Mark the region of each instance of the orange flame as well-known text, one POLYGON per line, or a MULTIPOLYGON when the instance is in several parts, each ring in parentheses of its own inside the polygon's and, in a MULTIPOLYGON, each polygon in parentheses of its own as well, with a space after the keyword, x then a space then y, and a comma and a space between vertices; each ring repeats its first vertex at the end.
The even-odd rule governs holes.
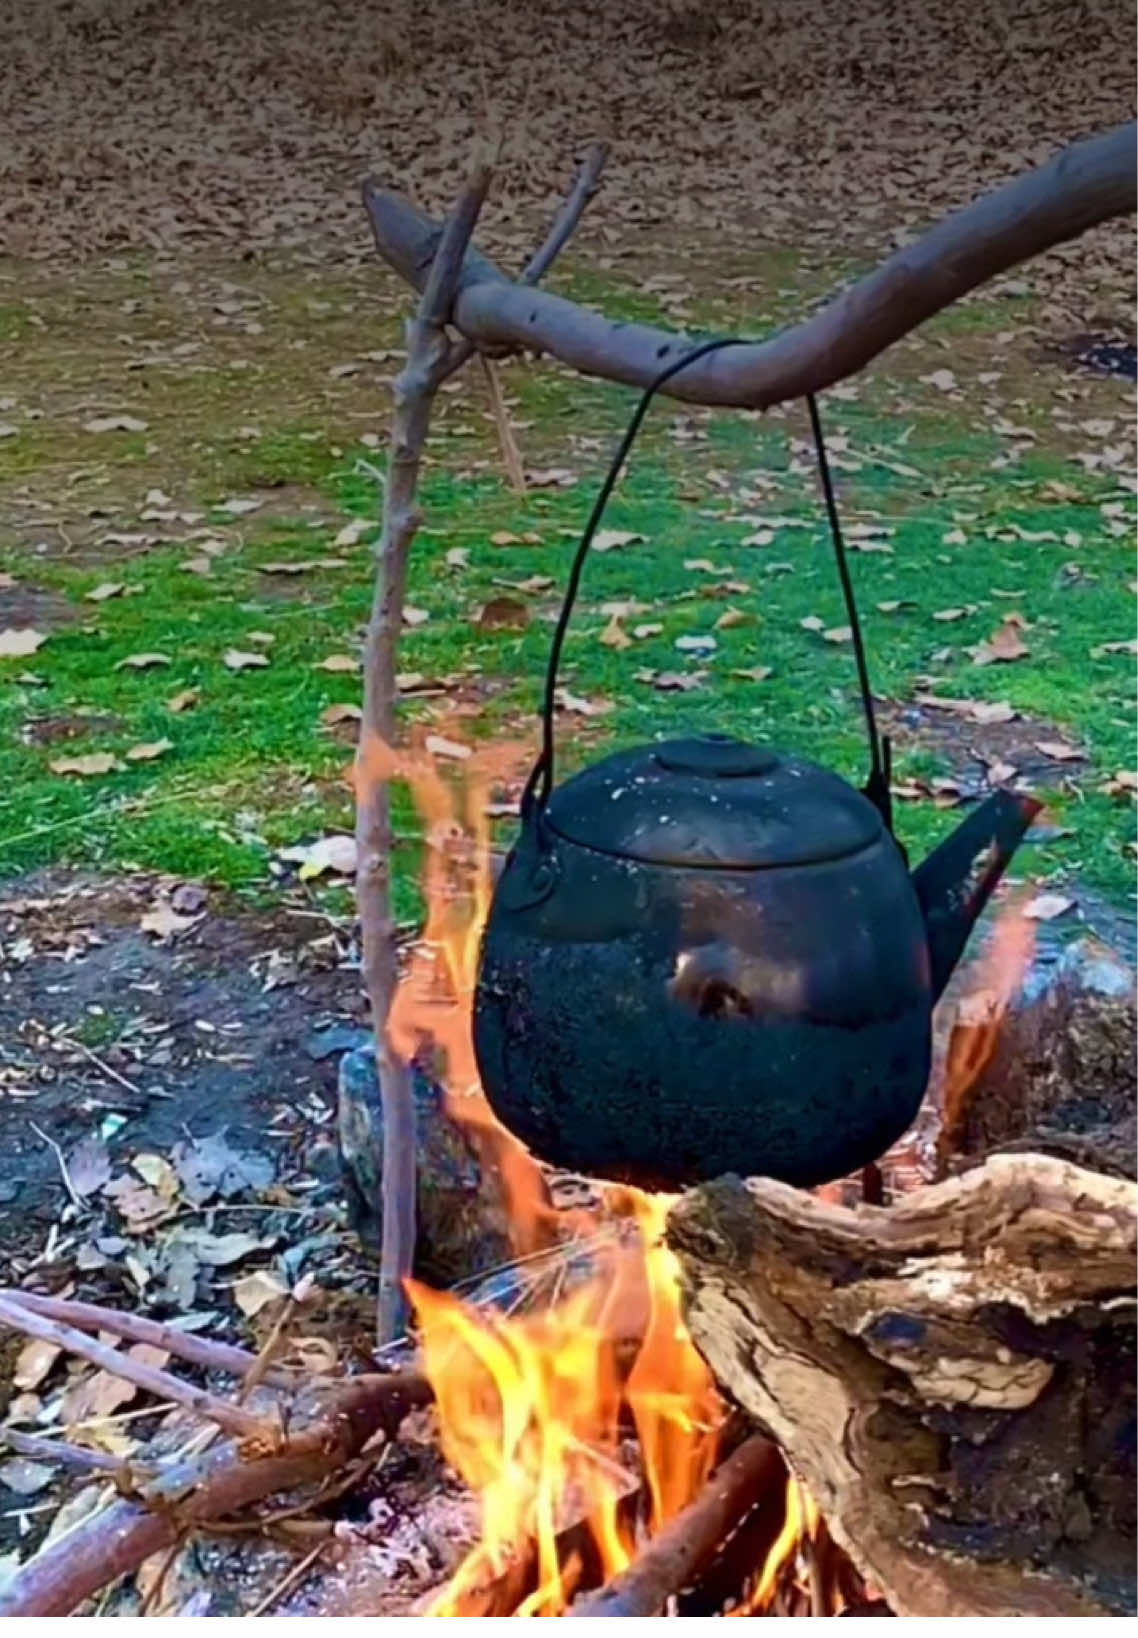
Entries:
MULTIPOLYGON (((714 1464, 723 1410, 710 1375, 681 1321, 677 1262, 661 1238, 671 1199, 625 1188, 609 1190, 602 1213, 555 1211, 535 1160, 496 1120, 480 1087, 472 1047, 471 1016, 480 936, 492 890, 487 802, 492 786, 513 774, 520 760, 517 747, 486 747, 455 762, 456 778, 446 779, 427 747, 398 752, 374 744, 360 761, 357 777, 407 780, 426 823, 426 925, 400 983, 389 1023, 391 1046, 404 1058, 429 1050, 446 1091, 448 1114, 474 1135, 486 1175, 500 1177, 514 1228, 519 1273, 537 1247, 547 1251, 533 1266, 556 1273, 562 1286, 542 1307, 509 1315, 412 1282, 409 1291, 420 1328, 424 1369, 434 1389, 443 1453, 481 1502, 481 1537, 429 1611, 433 1616, 507 1612, 486 1606, 486 1589, 512 1567, 526 1567, 517 1615, 555 1615, 567 1609, 580 1579, 585 1549, 605 1581, 628 1565, 635 1547, 634 1509, 622 1501, 642 1485, 650 1504, 650 1533, 654 1533, 697 1494, 714 1464), (643 1473, 636 1475, 622 1444, 634 1426, 643 1473)), ((796 1524, 768 1578, 773 1586, 798 1534, 796 1524)))

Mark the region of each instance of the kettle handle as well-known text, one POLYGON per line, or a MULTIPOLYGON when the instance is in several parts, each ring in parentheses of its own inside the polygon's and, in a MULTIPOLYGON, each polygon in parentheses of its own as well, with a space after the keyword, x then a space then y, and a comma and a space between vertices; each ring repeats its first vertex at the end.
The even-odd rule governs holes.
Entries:
POLYGON ((645 390, 613 458, 574 555, 565 595, 554 633, 546 675, 541 713, 542 739, 540 751, 523 791, 520 810, 523 824, 537 824, 552 792, 555 755, 555 715, 558 672, 565 639, 577 597, 587 555, 607 504, 653 398, 662 385, 698 359, 720 349, 748 344, 740 338, 718 338, 698 345, 673 361, 656 376, 645 390))

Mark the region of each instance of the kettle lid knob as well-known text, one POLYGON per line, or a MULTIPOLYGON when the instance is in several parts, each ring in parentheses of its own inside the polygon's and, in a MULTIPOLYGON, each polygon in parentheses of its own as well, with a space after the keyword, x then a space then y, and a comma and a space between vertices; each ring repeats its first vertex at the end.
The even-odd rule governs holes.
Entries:
POLYGON ((774 770, 779 764, 779 756, 768 747, 747 744, 726 735, 709 734, 667 742, 653 752, 653 758, 659 766, 672 772, 712 778, 736 778, 761 776, 774 770))

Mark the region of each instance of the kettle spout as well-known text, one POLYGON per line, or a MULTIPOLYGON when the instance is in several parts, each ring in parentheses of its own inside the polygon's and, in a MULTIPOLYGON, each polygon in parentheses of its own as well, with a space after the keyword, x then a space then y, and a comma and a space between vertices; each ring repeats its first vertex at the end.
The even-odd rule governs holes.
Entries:
POLYGON ((913 882, 925 922, 930 959, 932 997, 935 1002, 940 997, 962 953, 973 926, 1042 804, 1033 798, 1001 789, 988 798, 913 872, 913 882))

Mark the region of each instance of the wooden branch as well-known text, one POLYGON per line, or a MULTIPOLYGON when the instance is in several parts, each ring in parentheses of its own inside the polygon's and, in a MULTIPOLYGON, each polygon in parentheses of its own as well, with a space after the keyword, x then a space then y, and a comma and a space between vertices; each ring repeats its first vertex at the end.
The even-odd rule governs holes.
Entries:
POLYGON ((260 1417, 164 1371, 136 1360, 72 1327, 47 1318, 8 1298, 0 1297, 0 1323, 34 1338, 49 1342, 163 1399, 173 1400, 235 1435, 263 1439, 269 1434, 268 1424, 260 1417))
MULTIPOLYGON (((240 1347, 204 1338, 170 1325, 164 1325, 139 1315, 122 1313, 78 1300, 54 1298, 12 1288, 0 1289, 0 1298, 20 1304, 34 1313, 86 1332, 106 1332, 135 1343, 143 1343, 162 1349, 188 1363, 246 1379, 260 1361, 260 1356, 240 1347)), ((261 1374, 260 1380, 282 1387, 297 1386, 296 1372, 273 1369, 261 1374)))
MULTIPOLYGON (((397 666, 408 558, 419 520, 415 504, 419 470, 434 397, 443 381, 461 367, 476 349, 468 340, 449 342, 444 331, 473 230, 489 185, 490 171, 483 166, 474 173, 441 235, 436 234, 416 288, 424 292, 416 319, 409 324, 407 360, 393 387, 395 403, 379 553, 380 565, 364 654, 364 694, 356 768, 357 909, 361 927, 364 972, 375 1030, 384 1127, 381 1264, 377 1308, 377 1342, 382 1347, 399 1335, 406 1317, 402 1284, 411 1271, 415 1243, 416 1171, 414 1112, 409 1071, 387 1041, 386 1025, 397 982, 390 876, 392 834, 388 782, 377 770, 383 746, 394 745, 397 666)), ((568 198, 521 278, 529 283, 540 278, 567 243, 596 187, 608 151, 599 144, 590 150, 568 198)), ((503 405, 494 404, 505 448, 508 426, 503 405)), ((515 445, 514 487, 526 486, 515 445)), ((498 383, 487 360, 487 377, 493 394, 498 383)))
POLYGON ((382 1176, 382 1237, 377 1314, 377 1344, 389 1344, 403 1329, 406 1314, 403 1282, 411 1273, 415 1236, 416 1175, 415 1122, 410 1071, 393 1049, 386 1030, 397 981, 390 878, 392 833, 388 782, 378 771, 383 747, 395 745, 396 666, 410 548, 420 523, 415 496, 433 402, 452 351, 444 328, 469 239, 490 185, 490 168, 480 165, 472 173, 450 216, 425 281, 417 316, 407 324, 407 359, 393 386, 394 409, 375 595, 365 643, 363 702, 356 771, 357 910, 360 918, 364 975, 375 1033, 384 1133, 382 1176))
POLYGON ((511 489, 516 493, 525 493, 527 488, 521 457, 502 391, 501 384, 496 365, 487 355, 481 353, 480 360, 483 375, 487 388, 505 466, 511 489))
POLYGON ((630 1566, 599 1591, 577 1600, 567 1614, 572 1617, 645 1617, 659 1614, 669 1598, 689 1583, 760 1496, 783 1479, 785 1470, 780 1452, 764 1435, 754 1434, 716 1469, 702 1492, 652 1539, 630 1566))
MULTIPOLYGON (((918 325, 992 277, 1109 219, 1131 213, 1136 206, 1135 125, 1128 125, 1065 149, 1046 163, 945 219, 912 245, 904 247, 806 321, 764 341, 713 353, 673 377, 661 391, 683 400, 711 405, 759 408, 821 390, 853 374, 918 325)), ((522 348, 545 353, 586 374, 644 387, 691 342, 676 333, 641 324, 617 322, 548 292, 533 292, 507 279, 488 259, 472 248, 465 259, 452 317, 455 327, 478 348, 522 348)), ((368 183, 364 195, 379 252, 391 267, 416 288, 422 288, 438 242, 438 231, 429 218, 397 194, 368 183)))
POLYGON ((126 1465, 122 1458, 62 1441, 28 1433, 9 1426, 2 1426, 0 1430, 0 1440, 18 1454, 49 1463, 88 1473, 96 1472, 119 1474, 125 1471, 126 1465))
POLYGON ((106 1585, 137 1570, 146 1558, 166 1547, 191 1528, 232 1513, 271 1494, 316 1482, 348 1463, 379 1430, 392 1437, 407 1411, 430 1402, 431 1390, 423 1379, 415 1375, 364 1376, 353 1380, 326 1413, 272 1455, 248 1460, 233 1443, 168 1467, 154 1479, 139 1485, 133 1495, 117 1500, 42 1550, 0 1589, 0 1616, 67 1615, 106 1585))
POLYGON ((772 1181, 723 1179, 684 1196, 670 1215, 668 1241, 680 1258, 687 1326, 722 1388, 776 1440, 811 1492, 834 1537, 898 1616, 1120 1614, 1133 1592, 1134 1304, 1136 1185, 1037 1154, 996 1155, 965 1176, 913 1192, 889 1209, 836 1207, 772 1181))

